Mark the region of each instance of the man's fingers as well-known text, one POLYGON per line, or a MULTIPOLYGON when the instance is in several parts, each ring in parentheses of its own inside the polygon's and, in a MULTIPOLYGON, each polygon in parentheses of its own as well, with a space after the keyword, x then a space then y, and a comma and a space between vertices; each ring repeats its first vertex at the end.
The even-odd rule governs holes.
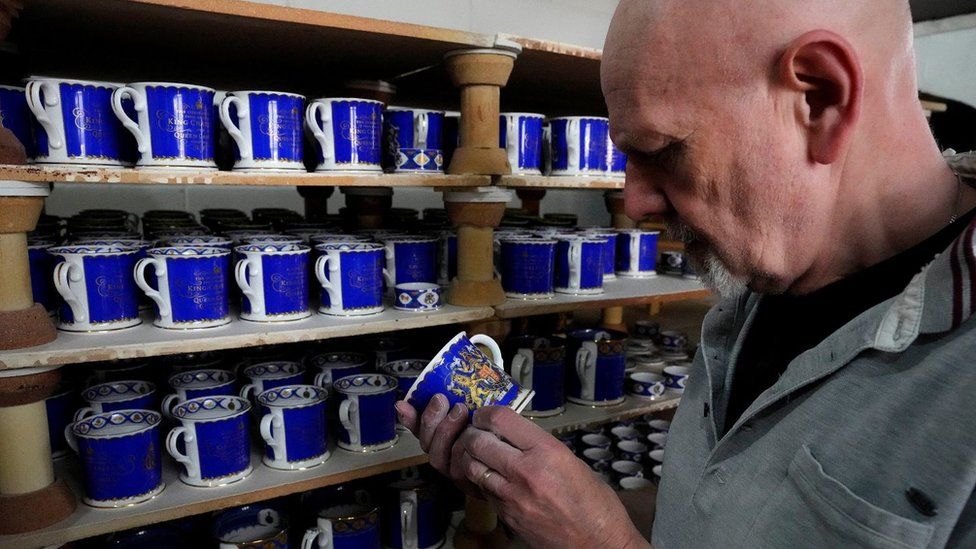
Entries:
POLYGON ((509 499, 511 484, 502 473, 494 469, 467 453, 463 453, 460 458, 460 469, 468 481, 479 488, 486 496, 498 499, 509 499))
POLYGON ((468 410, 464 405, 459 403, 454 406, 433 433, 428 452, 432 466, 443 473, 447 473, 450 465, 452 447, 460 434, 467 426, 468 418, 468 410))
POLYGON ((430 400, 423 413, 420 420, 420 431, 419 438, 421 446, 424 452, 428 452, 432 439, 437 428, 446 417, 449 411, 449 403, 443 395, 437 394, 430 400))
POLYGON ((475 428, 468 428, 459 438, 457 444, 464 447, 468 455, 510 478, 518 477, 520 469, 523 465, 523 452, 500 439, 493 433, 475 428))
POLYGON ((473 419, 473 425, 479 429, 493 433, 516 448, 525 451, 534 447, 551 437, 542 429, 531 421, 521 416, 509 408, 496 406, 491 406, 476 410, 473 419))
POLYGON ((417 413, 413 406, 405 401, 398 401, 395 405, 400 424, 404 426, 416 436, 418 434, 417 413))

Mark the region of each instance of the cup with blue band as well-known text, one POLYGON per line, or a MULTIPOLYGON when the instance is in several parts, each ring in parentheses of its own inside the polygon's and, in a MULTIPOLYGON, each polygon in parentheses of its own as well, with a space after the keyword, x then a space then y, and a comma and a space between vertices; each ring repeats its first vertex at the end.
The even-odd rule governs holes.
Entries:
POLYGON ((313 384, 326 389, 330 389, 335 381, 341 378, 353 375, 366 373, 367 369, 371 367, 371 360, 365 353, 346 351, 337 351, 316 354, 308 360, 308 365, 314 375, 313 384))
POLYGON ((120 87, 111 94, 112 109, 125 128, 135 137, 138 154, 137 167, 157 168, 161 167, 174 168, 216 169, 214 153, 214 106, 215 89, 191 84, 155 82, 139 82, 120 87), (132 99, 134 106, 135 116, 126 110, 123 103, 124 99, 132 99))
POLYGON ((627 155, 618 149, 611 139, 607 138, 607 176, 622 178, 626 176, 627 155))
POLYGON ((582 175, 603 176, 607 171, 607 147, 609 127, 609 120, 605 118, 591 117, 563 117, 550 120, 552 167, 552 176, 577 176, 582 175))
POLYGON ((555 252, 555 292, 576 295, 592 295, 604 293, 603 280, 604 267, 603 254, 605 240, 594 236, 561 235, 556 237, 557 242, 555 252))
POLYGON ((656 276, 659 231, 623 230, 617 235, 616 271, 619 276, 627 278, 648 278, 656 276))
POLYGON ((565 399, 564 384, 565 354, 566 350, 563 342, 555 339, 527 335, 508 339, 505 346, 513 352, 510 364, 512 377, 523 387, 535 391, 535 396, 523 413, 528 417, 548 417, 560 414, 564 411, 565 399))
POLYGON ((425 237, 393 237, 382 240, 385 247, 386 267, 384 273, 388 287, 392 290, 396 285, 408 283, 436 283, 438 276, 437 260, 438 246, 437 239, 425 237))
POLYGON ((377 549, 381 548, 380 535, 380 511, 377 507, 361 503, 334 503, 319 511, 313 528, 308 529, 302 538, 302 549, 377 549))
POLYGON ((147 257, 139 260, 134 269, 136 283, 145 294, 155 302, 157 314, 153 324, 159 327, 173 329, 209 328, 228 324, 231 320, 229 309, 229 297, 227 279, 230 266, 230 251, 222 248, 178 247, 163 247, 147 250, 147 257), (152 266, 155 282, 149 280, 147 270, 152 266))
MULTIPOLYGON (((289 549, 289 526, 285 513, 268 502, 248 505, 222 512, 214 521, 212 528, 212 534, 217 543, 217 549, 289 549)), ((201 541, 200 546, 206 546, 201 541)))
POLYGON ((500 147, 505 149, 514 175, 542 175, 542 135, 545 116, 540 114, 512 112, 500 114, 500 147))
POLYGON ((308 296, 309 247, 303 244, 278 244, 269 243, 238 246, 235 251, 239 258, 235 266, 235 279, 243 295, 240 319, 258 322, 274 322, 304 319, 311 315, 308 296))
POLYGON ((257 395, 257 401, 264 413, 259 424, 259 431, 266 445, 266 450, 263 460, 264 464, 274 469, 287 470, 297 470, 310 468, 324 463, 331 455, 328 448, 327 405, 327 392, 324 388, 308 385, 288 385, 267 390, 257 395))
POLYGON ((266 390, 282 386, 303 384, 305 376, 305 369, 300 363, 287 361, 272 361, 253 364, 244 368, 242 372, 243 377, 247 379, 247 383, 241 388, 239 395, 249 400, 266 390))
POLYGON ((194 369, 176 373, 170 376, 168 383, 173 392, 163 398, 161 406, 162 412, 169 417, 174 406, 191 399, 209 396, 230 395, 236 394, 236 377, 234 373, 225 370, 215 369, 194 369))
POLYGON ((603 229, 595 228, 583 230, 583 234, 605 240, 603 256, 604 264, 604 281, 616 279, 616 249, 618 233, 611 229, 603 229))
POLYGON ((351 98, 322 98, 311 101, 305 112, 305 123, 317 145, 318 160, 315 172, 382 172, 383 103, 375 100, 351 98))
POLYGON ((347 241, 341 242, 325 242, 316 246, 316 250, 320 255, 315 262, 314 273, 322 288, 319 312, 335 316, 359 316, 381 313, 384 309, 383 298, 383 289, 385 248, 381 244, 347 241))
POLYGON ((434 549, 444 544, 449 522, 443 500, 437 485, 418 478, 407 478, 391 483, 383 493, 382 515, 383 529, 383 546, 394 549, 434 549))
POLYGON ((666 388, 666 381, 664 376, 648 372, 633 372, 628 375, 628 394, 641 398, 652 399, 660 398, 664 395, 666 388))
POLYGON ((518 299, 548 299, 554 295, 556 241, 549 239, 516 237, 503 237, 499 243, 499 255, 501 282, 507 297, 518 299))
POLYGON ((415 108, 388 107, 384 114, 385 131, 397 145, 393 162, 396 172, 442 173, 444 169, 442 142, 442 132, 444 112, 415 108))
MULTIPOLYGON (((36 141, 35 162, 49 164, 120 166, 127 165, 133 160, 131 139, 124 131, 119 121, 113 114, 112 95, 122 86, 116 83, 41 77, 32 77, 27 83, 25 93, 27 103, 37 122, 35 134, 36 141)), ((131 112, 133 105, 131 101, 120 102, 118 109, 131 112)))
POLYGON ((28 253, 32 294, 35 303, 39 303, 51 314, 56 313, 59 305, 59 298, 53 284, 54 257, 47 250, 55 245, 51 241, 28 241, 28 253))
POLYGON ((162 479, 161 464, 160 427, 161 417, 158 412, 138 409, 125 409, 95 415, 78 421, 66 428, 65 437, 69 445, 78 455, 81 461, 84 480, 84 492, 83 501, 90 506, 109 508, 123 507, 148 501, 163 491, 165 485, 162 479))
POLYGON ((361 374, 341 378, 332 385, 339 400, 339 414, 340 426, 338 444, 342 449, 354 452, 373 452, 393 447, 397 443, 396 414, 394 405, 397 399, 397 380, 389 376, 378 374, 361 374))
POLYGON ((430 312, 441 308, 442 300, 442 291, 440 285, 433 283, 418 282, 397 284, 394 288, 394 308, 401 311, 420 312, 430 312))
POLYGON ((56 257, 52 280, 56 289, 63 299, 60 311, 59 329, 66 331, 87 332, 124 329, 140 324, 138 292, 133 276, 133 269, 140 253, 138 249, 119 246, 98 246, 78 245, 49 248, 48 252, 56 257))
POLYGON ((169 431, 166 440, 166 447, 169 454, 181 465, 180 480, 188 485, 202 487, 215 487, 231 483, 247 477, 252 470, 250 462, 250 437, 248 425, 248 414, 252 405, 245 399, 234 396, 213 396, 191 399, 173 408, 172 416, 182 424, 169 431))
POLYGON ((398 398, 403 399, 412 387, 426 367, 429 361, 421 359, 400 359, 384 363, 378 368, 379 372, 396 378, 398 382, 398 398))
POLYGON ((35 153, 35 145, 31 117, 25 94, 25 88, 12 86, 0 85, 0 126, 10 130, 23 146, 29 162, 33 160, 35 153))
POLYGON ((624 383, 626 360, 623 348, 626 337, 623 333, 604 330, 583 329, 570 332, 567 338, 567 374, 566 383, 568 400, 575 403, 592 406, 608 406, 618 404, 624 400, 624 383))
POLYGON ((75 412, 74 421, 78 421, 91 415, 126 409, 141 409, 146 410, 158 408, 158 403, 155 384, 147 381, 133 380, 123 380, 121 381, 112 381, 91 386, 80 394, 86 405, 75 412))
POLYGON ((678 365, 665 367, 664 372, 666 388, 678 393, 683 393, 685 389, 691 370, 690 366, 686 363, 678 365))
POLYGON ((227 92, 220 104, 220 120, 234 142, 236 150, 235 170, 249 171, 272 170, 305 171, 303 152, 303 122, 305 106, 305 96, 290 93, 273 91, 233 91, 227 92))

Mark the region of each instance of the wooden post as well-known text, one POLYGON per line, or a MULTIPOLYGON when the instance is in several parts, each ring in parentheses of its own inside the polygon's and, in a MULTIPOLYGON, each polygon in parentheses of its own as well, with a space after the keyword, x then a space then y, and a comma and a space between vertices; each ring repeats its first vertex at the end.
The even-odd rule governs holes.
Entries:
MULTIPOLYGON (((627 216, 624 207, 624 193, 621 191, 608 191, 605 195, 605 203, 607 208, 611 215, 612 226, 617 229, 635 228, 636 222, 627 216)), ((623 307, 610 307, 603 310, 601 325, 606 328, 624 332, 627 332, 624 316, 624 311, 623 307)))
MULTIPOLYGON (((0 271, 0 350, 30 347, 54 341, 57 334, 55 328, 43 306, 34 303, 32 294, 26 233, 35 228, 44 205, 44 199, 49 193, 47 184, 10 181, 0 181, 0 263, 3 267, 0 271)), ((6 134, 0 133, 0 140, 5 135, 14 136, 3 129, 6 134)))
POLYGON ((324 219, 328 214, 328 200, 334 193, 335 187, 328 186, 326 187, 297 187, 298 193, 303 197, 305 205, 305 214, 307 221, 313 221, 319 219, 324 219))
POLYGON ((347 218, 354 229, 373 229, 382 227, 392 206, 393 189, 388 187, 352 187, 340 189, 346 198, 347 218))
POLYGON ((508 49, 471 49, 448 52, 445 57, 445 66, 455 86, 461 88, 461 113, 458 146, 447 169, 447 174, 506 175, 512 173, 506 151, 499 146, 500 88, 505 86, 512 72, 518 53, 508 49))
POLYGON ((462 191, 444 193, 444 199, 449 218, 457 228, 458 238, 458 276, 452 281, 448 297, 448 303, 463 306, 493 306, 503 304, 506 298, 500 280, 495 277, 493 251, 493 229, 501 222, 506 206, 512 195, 511 191, 490 187, 484 187, 462 191))
POLYGON ((47 422, 45 399, 52 394, 60 378, 59 372, 53 367, 0 371, 0 534, 14 534, 38 530, 60 521, 72 514, 76 505, 75 497, 64 481, 55 478, 47 422))
POLYGON ((515 193, 521 201, 521 206, 529 214, 535 216, 540 215, 541 200, 546 196, 546 189, 530 188, 518 188, 515 193))

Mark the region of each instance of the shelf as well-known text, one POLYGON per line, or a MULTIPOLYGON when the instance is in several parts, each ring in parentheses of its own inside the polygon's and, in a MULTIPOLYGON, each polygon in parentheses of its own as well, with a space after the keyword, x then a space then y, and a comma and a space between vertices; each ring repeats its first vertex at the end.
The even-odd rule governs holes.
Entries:
MULTIPOLYGON (((62 544, 67 542, 149 524, 166 521, 352 481, 428 462, 418 442, 410 433, 401 432, 399 442, 392 449, 370 454, 355 454, 334 448, 332 456, 324 465, 304 471, 279 471, 268 468, 261 463, 262 451, 256 445, 252 453, 253 474, 241 481, 221 488, 197 488, 186 486, 179 481, 174 463, 168 456, 164 456, 163 477, 167 488, 152 501, 122 509, 95 509, 79 503, 77 511, 64 521, 45 529, 17 536, 0 536, 0 547, 28 548, 62 544)), ((630 397, 622 404, 606 408, 591 408, 568 404, 566 412, 556 417, 536 420, 539 425, 553 433, 573 430, 585 426, 609 422, 676 408, 680 399, 677 395, 670 395, 656 402, 641 400, 630 397)), ((78 463, 73 458, 56 461, 56 474, 67 481, 76 494, 80 494, 78 463)))
POLYGON ((413 313, 388 309, 382 313, 367 317, 333 317, 317 314, 300 321, 269 324, 236 320, 223 327, 189 331, 174 331, 154 327, 148 317, 144 317, 143 324, 130 329, 94 334, 58 333, 58 338, 52 343, 21 350, 0 352, 0 370, 6 369, 71 364, 118 359, 160 356, 180 353, 242 348, 281 343, 290 343, 369 334, 476 321, 493 317, 493 311, 490 307, 466 308, 447 305, 439 311, 428 313, 413 313))
POLYGON ((494 309, 498 318, 514 318, 538 315, 568 312, 585 309, 643 305, 701 298, 711 296, 711 291, 705 288, 701 282, 670 276, 658 276, 650 279, 629 279, 619 278, 605 282, 605 292, 599 295, 589 296, 578 296, 559 294, 548 300, 509 300, 494 309))
POLYGON ((623 190, 625 182, 623 178, 584 176, 558 176, 513 175, 509 176, 501 176, 498 184, 510 188, 566 189, 623 190))
POLYGON ((326 186, 359 187, 378 186, 391 187, 475 187, 491 185, 490 176, 463 175, 391 174, 337 175, 318 173, 245 173, 213 170, 209 171, 166 169, 135 169, 92 167, 65 168, 61 167, 0 165, 0 179, 36 182, 125 184, 285 186, 326 186))

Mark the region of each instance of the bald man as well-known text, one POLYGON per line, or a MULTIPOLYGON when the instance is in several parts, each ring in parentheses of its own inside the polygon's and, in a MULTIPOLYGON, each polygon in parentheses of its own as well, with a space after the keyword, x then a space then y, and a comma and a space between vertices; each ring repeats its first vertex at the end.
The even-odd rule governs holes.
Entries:
MULTIPOLYGON (((706 317, 692 375, 671 427, 652 540, 658 548, 763 547, 976 547, 976 366, 976 256, 974 246, 976 194, 944 158, 930 132, 918 100, 909 8, 904 0, 735 1, 622 0, 605 44, 602 78, 615 143, 628 154, 626 197, 629 216, 664 215, 705 278, 725 298, 706 317)), ((433 465, 493 504, 505 521, 535 547, 646 547, 616 496, 555 439, 506 408, 477 410, 470 428, 463 407, 448 410, 446 400, 436 399, 420 416, 405 403, 397 403, 402 422, 417 434, 433 465)))

